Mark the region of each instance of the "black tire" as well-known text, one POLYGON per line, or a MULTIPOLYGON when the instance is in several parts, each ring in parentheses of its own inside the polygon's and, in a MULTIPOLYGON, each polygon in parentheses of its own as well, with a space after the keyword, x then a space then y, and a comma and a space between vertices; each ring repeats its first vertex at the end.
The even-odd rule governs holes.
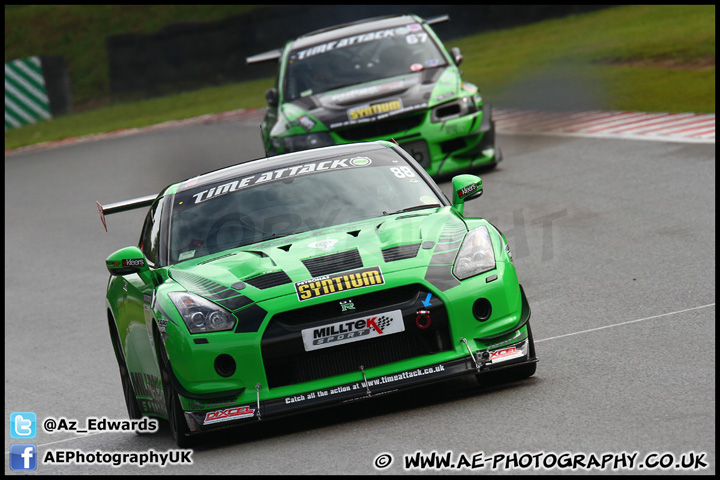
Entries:
POLYGON ((158 362, 160 369, 161 378, 167 411, 169 429, 178 447, 182 448, 191 447, 194 443, 189 430, 178 395, 172 384, 170 372, 171 366, 166 354, 164 345, 158 339, 156 334, 156 350, 158 353, 158 362))
MULTIPOLYGON (((523 380, 535 374, 537 365, 537 362, 532 362, 513 367, 504 368, 498 371, 475 375, 477 380, 481 385, 495 385, 523 380)), ((536 354, 533 335, 529 322, 527 325, 528 332, 529 352, 529 358, 532 359, 536 358, 536 354)))
POLYGON ((142 418, 142 412, 139 406, 135 392, 130 378, 129 373, 121 345, 117 328, 113 318, 109 314, 108 318, 110 334, 120 373, 121 381, 128 415, 130 419, 138 419, 142 418))

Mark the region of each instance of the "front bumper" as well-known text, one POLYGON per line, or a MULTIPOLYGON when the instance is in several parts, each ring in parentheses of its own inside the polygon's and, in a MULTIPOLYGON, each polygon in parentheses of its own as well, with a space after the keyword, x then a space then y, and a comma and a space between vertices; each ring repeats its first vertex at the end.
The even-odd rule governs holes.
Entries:
POLYGON ((508 368, 538 362, 537 358, 531 352, 527 326, 530 315, 529 307, 523 309, 523 317, 517 329, 508 335, 504 335, 486 348, 472 350, 469 344, 488 339, 461 339, 457 349, 468 352, 462 357, 372 378, 366 376, 364 369, 360 366, 358 373, 362 380, 342 384, 327 388, 297 392, 292 395, 260 401, 260 385, 256 385, 256 402, 225 406, 212 410, 199 410, 185 411, 185 417, 190 431, 194 433, 212 431, 305 412, 321 408, 374 398, 383 395, 426 385, 469 374, 480 375, 508 368))
POLYGON ((492 107, 486 104, 479 112, 437 123, 426 122, 417 133, 394 138, 432 177, 441 178, 464 172, 473 171, 481 167, 494 165, 502 161, 502 154, 496 143, 495 123, 492 117, 492 107))
MULTIPOLYGON (((344 144, 358 142, 383 140, 396 142, 404 149, 433 177, 440 178, 496 164, 502 160, 501 151, 496 147, 495 123, 492 119, 492 106, 485 103, 478 111, 468 114, 437 119, 433 115, 433 108, 408 114, 339 128, 328 132, 333 144, 344 144)), ((281 150, 273 153, 283 153, 281 150)))

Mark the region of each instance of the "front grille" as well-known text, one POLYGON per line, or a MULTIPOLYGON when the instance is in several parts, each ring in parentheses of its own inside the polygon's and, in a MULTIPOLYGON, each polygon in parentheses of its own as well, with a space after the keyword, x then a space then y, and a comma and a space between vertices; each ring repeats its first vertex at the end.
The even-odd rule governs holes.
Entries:
POLYGON ((438 107, 435 113, 438 119, 441 119, 445 117, 451 117, 459 115, 461 111, 460 105, 457 103, 453 103, 445 106, 438 107))
POLYGON ((424 111, 423 113, 387 119, 355 125, 348 127, 340 128, 335 131, 339 136, 348 141, 358 141, 370 138, 381 137, 402 134, 406 131, 417 127, 422 124, 426 115, 424 111))
POLYGON ((447 141, 440 143, 441 150, 443 154, 447 154, 462 149, 466 147, 466 142, 464 138, 458 138, 447 141))
POLYGON ((385 262, 389 262, 416 257, 420 246, 419 242, 418 244, 403 245, 394 247, 387 248, 382 250, 383 257, 385 262))
POLYGON ((399 333, 387 337, 353 343, 342 346, 307 353, 296 360, 287 362, 284 366, 277 365, 270 371, 274 374, 268 377, 271 388, 314 380, 355 371, 359 372, 361 364, 366 369, 414 357, 428 352, 422 346, 417 344, 417 338, 399 333))
POLYGON ((358 268, 362 268, 363 264, 358 249, 347 251, 329 255, 309 258, 301 261, 305 266, 313 277, 321 276, 358 268))
POLYGON ((408 285, 369 294, 361 295, 344 300, 345 305, 349 301, 356 309, 343 313, 339 300, 275 315, 270 321, 263 335, 262 346, 263 361, 270 389, 352 372, 359 372, 361 364, 365 369, 415 357, 449 350, 451 346, 447 314, 442 302, 418 285, 408 285), (380 314, 401 309, 405 331, 307 352, 302 341, 302 330, 380 314), (421 309, 429 310, 432 322, 428 328, 419 328, 416 324, 417 312, 421 309), (422 303, 432 297, 431 306, 427 307, 422 303))

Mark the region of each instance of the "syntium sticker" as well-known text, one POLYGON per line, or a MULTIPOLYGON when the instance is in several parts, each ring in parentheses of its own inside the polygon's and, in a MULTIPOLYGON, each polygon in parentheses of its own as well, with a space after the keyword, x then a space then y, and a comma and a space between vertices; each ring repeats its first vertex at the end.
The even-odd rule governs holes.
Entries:
POLYGON ((350 120, 354 120, 396 111, 403 109, 403 105, 401 99, 393 99, 393 100, 371 104, 365 105, 348 110, 348 117, 350 120))
POLYGON ((379 266, 364 268, 328 275, 321 276, 295 283, 295 288, 299 301, 302 301, 334 293, 360 288, 384 284, 384 278, 381 270, 379 266))

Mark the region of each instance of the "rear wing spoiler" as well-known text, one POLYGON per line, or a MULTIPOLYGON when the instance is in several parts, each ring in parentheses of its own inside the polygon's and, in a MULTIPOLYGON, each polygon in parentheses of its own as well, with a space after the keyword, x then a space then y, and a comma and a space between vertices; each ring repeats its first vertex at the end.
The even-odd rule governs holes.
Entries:
POLYGON ((247 64, 260 63, 279 59, 281 57, 282 51, 281 49, 276 49, 269 51, 252 56, 246 58, 247 64))
POLYGON ((105 219, 105 215, 112 214, 145 207, 149 207, 157 197, 157 195, 151 195, 149 196, 141 197, 105 205, 104 206, 97 201, 96 202, 100 215, 101 220, 107 233, 107 227, 105 219))
POLYGON ((444 22, 450 20, 450 19, 449 15, 445 14, 440 16, 427 19, 424 20, 426 24, 431 25, 444 22))

